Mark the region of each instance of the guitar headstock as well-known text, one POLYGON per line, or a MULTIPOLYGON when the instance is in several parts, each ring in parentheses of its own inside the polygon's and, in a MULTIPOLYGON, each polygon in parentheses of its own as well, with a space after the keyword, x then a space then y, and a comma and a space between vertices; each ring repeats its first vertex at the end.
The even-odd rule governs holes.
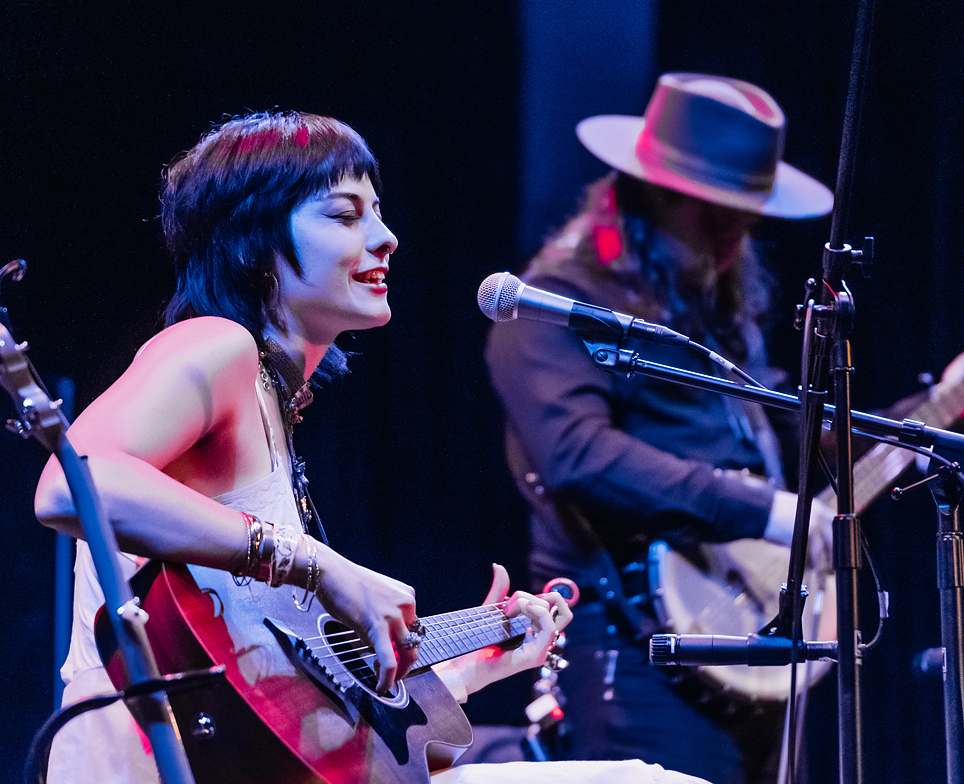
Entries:
POLYGON ((47 393, 40 385, 26 356, 27 343, 16 344, 6 327, 0 322, 0 383, 10 395, 17 411, 17 418, 7 421, 7 428, 25 438, 33 436, 52 452, 56 451, 61 434, 66 430, 67 422, 60 408, 61 401, 52 401, 47 393))

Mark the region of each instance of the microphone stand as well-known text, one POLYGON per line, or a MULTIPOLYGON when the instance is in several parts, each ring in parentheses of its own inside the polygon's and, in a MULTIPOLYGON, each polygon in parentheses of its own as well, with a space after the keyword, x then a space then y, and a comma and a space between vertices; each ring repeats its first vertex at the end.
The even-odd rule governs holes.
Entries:
MULTIPOLYGON (((857 258, 872 255, 872 239, 861 252, 842 242, 847 222, 874 7, 873 0, 861 0, 858 12, 839 160, 830 238, 823 253, 823 278, 815 295, 824 305, 818 308, 808 296, 804 347, 812 336, 817 346, 812 358, 803 353, 804 371, 812 366, 812 376, 804 375, 801 391, 803 402, 799 495, 787 589, 793 602, 793 640, 799 639, 802 598, 799 591, 805 564, 807 534, 819 440, 812 426, 819 420, 824 395, 814 391, 827 389, 828 358, 834 381, 837 470, 837 514, 833 522, 834 564, 837 588, 839 773, 840 784, 860 784, 863 780, 863 763, 860 678, 862 650, 857 597, 857 578, 861 563, 859 519, 854 512, 854 502, 850 379, 853 371, 849 339, 854 316, 853 301, 844 277, 857 258)), ((791 711, 791 734, 796 716, 791 711)))
MULTIPOLYGON (((137 718, 150 742, 161 779, 166 784, 195 784, 165 689, 179 680, 179 675, 162 678, 149 646, 144 626, 147 620, 121 571, 117 541, 96 491, 85 459, 77 454, 67 438, 67 422, 57 401, 52 401, 39 384, 25 355, 26 344, 15 344, 6 326, 5 310, 0 315, 0 383, 12 397, 19 417, 9 422, 7 427, 25 438, 33 436, 56 455, 62 467, 92 554, 111 624, 131 687, 124 696, 128 706, 137 718)), ((101 707, 115 700, 117 695, 98 697, 64 709, 45 724, 32 746, 25 772, 28 781, 45 780, 46 744, 65 722, 84 710, 101 707)), ((12 273, 20 280, 25 264, 19 259, 0 270, 0 279, 12 273)), ((193 682, 201 674, 194 674, 187 679, 193 682)))
MULTIPOLYGON (((939 484, 938 583, 941 592, 942 640, 945 651, 944 703, 949 784, 964 784, 964 741, 964 586, 964 539, 958 515, 958 503, 964 492, 960 466, 955 462, 948 471, 942 469, 939 484)), ((609 372, 641 375, 718 393, 803 415, 807 404, 798 397, 645 360, 633 349, 620 348, 619 339, 580 335, 596 365, 609 372)), ((850 424, 846 433, 856 432, 882 439, 894 446, 920 451, 929 447, 947 461, 964 461, 964 435, 936 428, 914 420, 899 421, 847 409, 850 424)), ((835 561, 838 589, 838 671, 842 666, 845 647, 850 653, 853 670, 857 670, 862 651, 856 626, 850 625, 856 601, 840 618, 841 570, 847 571, 842 585, 856 598, 856 569, 859 565, 859 533, 853 512, 835 518, 835 561)), ((840 698, 841 730, 841 756, 846 742, 848 755, 859 747, 859 714, 844 713, 844 708, 859 710, 858 692, 847 691, 840 698)), ((840 436, 842 408, 823 403, 819 417, 810 409, 807 434, 815 445, 818 426, 822 421, 834 426, 840 436)), ((791 548, 791 559, 805 560, 805 535, 799 536, 801 500, 791 548)), ((840 769, 841 782, 861 773, 859 761, 848 758, 840 769)), ((764 655, 778 642, 765 635, 759 642, 764 655)), ((795 661, 806 645, 795 638, 790 647, 795 661)), ((857 680, 857 673, 848 670, 844 687, 857 680)), ((794 597, 789 588, 781 594, 781 605, 786 597, 794 597)), ((812 495, 808 477, 805 495, 812 495)), ((799 579, 795 593, 802 598, 799 579)), ((853 509, 852 494, 848 502, 853 509)))
POLYGON ((937 581, 940 597, 942 643, 944 656, 944 698, 946 753, 948 781, 957 784, 964 782, 964 751, 962 747, 961 728, 964 724, 964 650, 961 633, 964 603, 964 540, 959 513, 964 487, 959 476, 941 467, 936 476, 936 481, 930 482, 938 513, 937 556, 937 581))
MULTIPOLYGON (((869 238, 863 251, 857 251, 842 241, 847 218, 873 15, 873 0, 861 0, 857 19, 839 161, 830 239, 824 248, 822 281, 808 281, 808 296, 795 321, 804 330, 800 398, 795 407, 800 413, 800 454, 797 503, 786 586, 781 590, 778 615, 761 633, 768 637, 789 637, 792 641, 788 737, 796 737, 796 665, 802 646, 803 585, 814 480, 816 476, 821 425, 825 415, 829 375, 833 375, 836 406, 833 419, 837 457, 837 514, 833 522, 834 560, 837 598, 838 668, 839 781, 843 784, 859 784, 863 781, 861 732, 860 661, 862 654, 857 596, 857 578, 861 563, 859 520, 854 512, 851 397, 850 380, 853 371, 849 335, 854 317, 854 303, 844 277, 853 264, 868 264, 873 242, 869 238)), ((787 762, 790 782, 795 780, 793 745, 787 762)))

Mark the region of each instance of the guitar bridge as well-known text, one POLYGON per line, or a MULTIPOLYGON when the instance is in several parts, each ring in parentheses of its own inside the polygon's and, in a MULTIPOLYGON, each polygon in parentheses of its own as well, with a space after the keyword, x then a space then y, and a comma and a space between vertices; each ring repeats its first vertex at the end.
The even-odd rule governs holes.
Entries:
POLYGON ((351 683, 341 683, 334 674, 319 658, 302 638, 279 621, 265 617, 263 623, 275 636, 288 659, 294 666, 314 683, 333 696, 348 715, 348 706, 344 697, 351 683))

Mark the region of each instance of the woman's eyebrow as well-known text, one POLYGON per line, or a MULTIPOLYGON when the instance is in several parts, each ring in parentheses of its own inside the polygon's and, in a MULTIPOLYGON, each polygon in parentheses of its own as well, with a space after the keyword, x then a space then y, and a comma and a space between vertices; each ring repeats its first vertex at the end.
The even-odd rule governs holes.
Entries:
POLYGON ((354 201, 361 200, 361 196, 359 194, 349 191, 329 191, 321 197, 324 199, 346 198, 354 201))
MULTIPOLYGON (((321 198, 326 199, 330 199, 345 198, 350 200, 354 203, 364 203, 364 198, 362 195, 352 191, 330 191, 321 198)), ((376 198, 372 203, 372 207, 376 209, 380 207, 380 199, 376 198)))

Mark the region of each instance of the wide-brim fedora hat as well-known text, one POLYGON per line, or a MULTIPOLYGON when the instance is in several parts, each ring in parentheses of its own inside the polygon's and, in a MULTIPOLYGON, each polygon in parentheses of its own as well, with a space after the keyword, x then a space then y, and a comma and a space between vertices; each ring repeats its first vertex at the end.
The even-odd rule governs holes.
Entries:
POLYGON ((576 130, 581 143, 599 159, 621 172, 713 203, 758 214, 786 218, 814 218, 831 212, 834 196, 826 186, 782 160, 785 136, 785 116, 776 101, 764 90, 741 80, 701 74, 672 73, 661 75, 643 117, 605 115, 590 117, 579 123, 576 130))

